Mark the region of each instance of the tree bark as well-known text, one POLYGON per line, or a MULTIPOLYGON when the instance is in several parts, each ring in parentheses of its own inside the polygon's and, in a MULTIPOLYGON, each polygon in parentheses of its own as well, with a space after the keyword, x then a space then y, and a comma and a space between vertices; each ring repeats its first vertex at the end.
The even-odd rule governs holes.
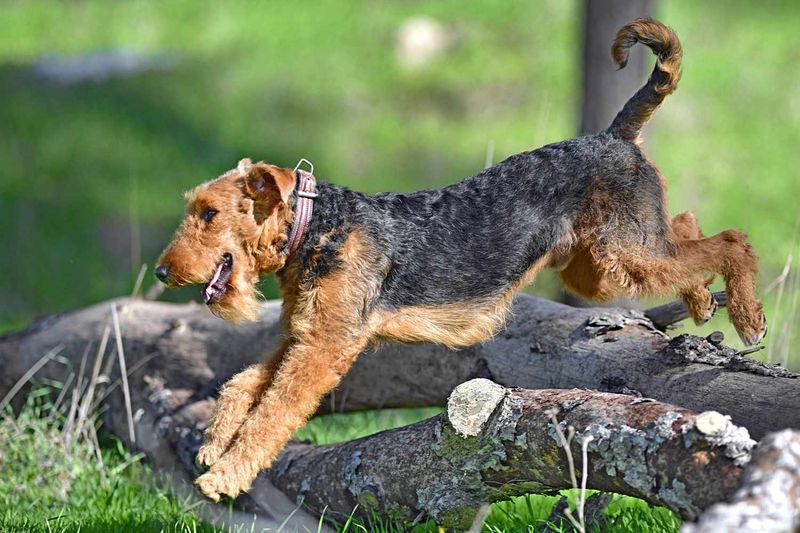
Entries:
POLYGON ((677 407, 624 395, 575 390, 542 390, 506 389, 482 378, 459 385, 450 397, 446 413, 419 423, 350 442, 329 446, 292 445, 269 472, 271 481, 292 497, 303 497, 306 506, 319 514, 326 506, 341 519, 357 505, 365 511, 410 521, 418 517, 431 517, 443 526, 466 531, 482 503, 506 499, 519 494, 550 492, 572 487, 565 451, 561 448, 550 415, 555 416, 564 433, 569 425, 577 428, 572 449, 577 468, 581 470, 581 443, 588 439, 589 488, 636 496, 656 505, 665 505, 690 520, 708 506, 729 496, 737 487, 741 469, 754 443, 745 430, 737 428, 716 412, 699 415, 677 407), (723 422, 708 434, 702 418, 716 417, 723 422))
POLYGON ((710 508, 696 524, 687 524, 682 528, 683 533, 729 533, 747 531, 756 531, 762 533, 792 532, 800 530, 800 432, 785 430, 767 435, 754 451, 752 460, 746 467, 742 477, 741 485, 729 503, 719 503, 710 508))

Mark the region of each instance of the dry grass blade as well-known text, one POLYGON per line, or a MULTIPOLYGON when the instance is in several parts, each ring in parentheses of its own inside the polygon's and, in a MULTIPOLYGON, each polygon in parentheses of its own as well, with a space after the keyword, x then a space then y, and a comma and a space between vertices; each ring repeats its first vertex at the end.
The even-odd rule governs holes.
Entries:
POLYGON ((792 253, 787 255, 787 259, 781 273, 764 289, 764 293, 766 294, 777 288, 780 290, 785 282, 790 272, 793 259, 792 253))
POLYGON ((788 312, 785 313, 781 335, 781 363, 785 368, 788 364, 791 345, 791 338, 794 333, 793 326, 797 324, 797 311, 800 300, 798 292, 800 292, 800 272, 796 267, 791 274, 790 289, 792 294, 791 301, 788 312))
POLYGON ((6 407, 16 395, 41 368, 62 351, 63 347, 62 345, 58 345, 49 351, 36 362, 12 387, 0 402, 0 413, 3 413, 6 407))
MULTIPOLYGON (((63 401, 70 389, 70 385, 71 385, 76 376, 74 372, 70 372, 68 378, 61 386, 61 390, 52 407, 49 417, 52 421, 60 412, 61 402, 63 401)), ((92 345, 92 340, 86 346, 83 353, 77 376, 77 381, 75 387, 73 390, 73 399, 75 398, 74 393, 75 389, 81 389, 86 362, 92 345)), ((70 409, 70 415, 74 416, 74 412, 70 409)), ((65 364, 70 365, 68 359, 65 364)), ((67 421, 72 419, 70 416, 67 421)))
MULTIPOLYGON (((158 357, 160 354, 156 352, 142 358, 130 367, 127 373, 127 377, 134 375, 139 370, 144 367, 147 363, 156 357, 158 357)), ((121 379, 116 379, 108 386, 100 396, 98 396, 95 403, 98 405, 102 404, 113 392, 122 383, 121 379)))
POLYGON ((145 263, 141 265, 141 266, 133 287, 131 294, 131 300, 135 299, 139 293, 141 289, 142 285, 147 269, 148 265, 145 263))
MULTIPOLYGON (((787 257, 784 267, 781 273, 765 290, 765 294, 777 288, 777 294, 772 319, 776 325, 780 323, 779 316, 786 281, 791 271, 791 266, 793 258, 791 252, 787 257)), ((767 350, 767 362, 773 362, 773 353, 775 349, 779 344, 780 340, 779 338, 777 343, 770 343, 770 344, 767 350)))
POLYGON ((61 404, 66 396, 66 394, 70 388, 72 382, 75 378, 75 373, 71 372, 65 381, 62 385, 59 393, 51 408, 50 419, 54 418, 56 414, 60 412, 61 404))
POLYGON ((111 308, 118 355, 119 359, 121 377, 127 417, 128 421, 129 437, 132 444, 136 442, 131 402, 131 398, 127 375, 127 371, 119 322, 119 319, 115 304, 112 304, 111 308))
POLYGON ((494 144, 494 140, 488 140, 487 146, 485 155, 484 168, 488 168, 493 165, 495 145, 494 144))
MULTIPOLYGON (((72 435, 80 432, 80 429, 84 424, 90 413, 92 403, 98 383, 100 382, 100 370, 110 336, 111 325, 106 325, 96 354, 91 376, 87 386, 85 392, 78 390, 78 394, 73 396, 73 404, 71 413, 77 405, 77 418, 74 427, 72 423, 72 416, 68 416, 68 422, 65 426, 65 432, 68 442, 72 435), (74 428, 78 428, 77 432, 74 428)), ((84 371, 81 370, 81 377, 84 371)))

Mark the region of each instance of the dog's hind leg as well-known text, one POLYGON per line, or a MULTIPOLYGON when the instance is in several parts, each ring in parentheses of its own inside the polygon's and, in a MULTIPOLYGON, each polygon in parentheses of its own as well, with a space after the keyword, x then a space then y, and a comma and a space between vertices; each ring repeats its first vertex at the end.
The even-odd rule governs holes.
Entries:
POLYGON ((755 286, 757 270, 757 258, 747 241, 746 235, 736 230, 726 230, 712 237, 696 239, 678 239, 668 255, 655 255, 646 251, 628 248, 620 250, 615 258, 619 268, 609 275, 620 280, 620 273, 625 279, 624 285, 629 293, 668 295, 682 292, 696 286, 697 280, 710 274, 719 273, 724 278, 728 297, 727 307, 729 318, 744 343, 750 345, 759 343, 766 335, 767 327, 762 304, 755 296, 755 286))
MULTIPOLYGON (((698 326, 704 324, 714 316, 718 306, 711 292, 708 288, 715 278, 713 274, 706 278, 702 276, 698 277, 697 282, 680 291, 680 296, 686 305, 690 315, 698 326)), ((693 239, 700 239, 704 237, 694 214, 688 211, 679 214, 672 219, 671 225, 673 232, 677 238, 682 240, 693 239)))
POLYGON ((220 390, 212 419, 204 434, 204 442, 197 455, 198 464, 209 466, 213 465, 229 447, 241 425, 257 401, 270 385, 275 374, 280 365, 289 346, 288 342, 284 342, 268 362, 250 366, 237 374, 224 384, 220 390))

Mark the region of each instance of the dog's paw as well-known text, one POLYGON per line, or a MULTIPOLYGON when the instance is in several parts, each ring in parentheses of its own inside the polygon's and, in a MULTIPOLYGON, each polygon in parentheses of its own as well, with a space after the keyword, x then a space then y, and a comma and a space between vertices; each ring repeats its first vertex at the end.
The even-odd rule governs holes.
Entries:
POLYGON ((212 470, 202 475, 196 479, 195 483, 203 495, 215 502, 219 502, 222 496, 227 496, 234 500, 240 493, 249 489, 252 480, 243 478, 235 475, 226 475, 212 470))
POLYGON ((718 309, 718 304, 712 293, 708 290, 709 301, 708 305, 704 312, 698 317, 694 318, 695 325, 700 326, 704 325, 713 318, 718 309))
POLYGON ((761 343, 766 336, 768 331, 768 326, 766 318, 763 312, 760 313, 760 326, 750 331, 737 331, 742 342, 747 346, 753 346, 761 343))
POLYGON ((224 452, 224 449, 214 444, 203 444, 199 450, 195 459, 198 465, 210 467, 217 462, 224 452))

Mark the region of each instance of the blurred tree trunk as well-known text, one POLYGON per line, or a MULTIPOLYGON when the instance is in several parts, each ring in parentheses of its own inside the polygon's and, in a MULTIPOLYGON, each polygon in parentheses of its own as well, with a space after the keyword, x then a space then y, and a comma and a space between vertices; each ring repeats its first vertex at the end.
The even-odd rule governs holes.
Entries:
MULTIPOLYGON (((645 81, 646 61, 646 51, 641 46, 632 49, 629 63, 625 69, 619 70, 613 61, 610 52, 611 45, 619 28, 631 20, 642 17, 653 16, 656 0, 585 0, 582 21, 583 26, 582 77, 583 82, 580 127, 579 134, 584 135, 597 133, 608 127, 615 116, 625 103, 645 81)), ((585 300, 565 292, 564 302, 573 306, 586 307, 590 305, 585 300)), ((623 299, 608 303, 607 305, 629 307, 634 306, 632 299, 623 299)))
POLYGON ((649 52, 643 47, 635 47, 631 52, 630 60, 625 69, 619 70, 613 61, 610 53, 611 45, 620 27, 631 20, 652 15, 654 11, 655 0, 586 0, 584 4, 582 69, 583 77, 582 104, 580 130, 581 135, 598 133, 609 126, 614 117, 628 99, 644 84, 649 56, 649 52))

